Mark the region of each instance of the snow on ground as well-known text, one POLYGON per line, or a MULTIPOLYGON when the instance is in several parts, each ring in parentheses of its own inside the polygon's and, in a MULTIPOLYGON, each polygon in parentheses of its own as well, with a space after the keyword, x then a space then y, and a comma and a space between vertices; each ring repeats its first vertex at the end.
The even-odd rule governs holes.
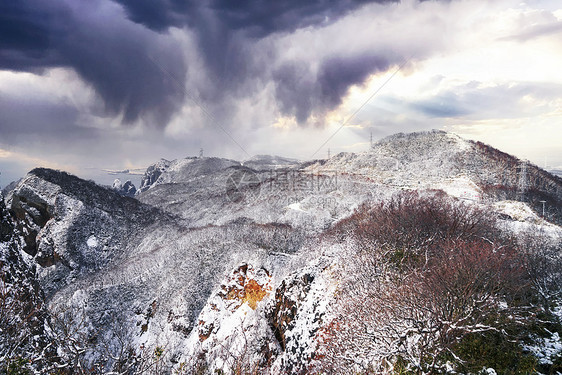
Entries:
MULTIPOLYGON (((249 362, 256 360, 255 354, 270 350, 279 370, 285 363, 302 364, 313 355, 316 345, 316 333, 328 316, 336 284, 331 269, 335 249, 322 244, 302 246, 296 228, 312 236, 352 213, 361 202, 381 200, 403 189, 441 189, 452 196, 484 206, 481 190, 455 162, 459 153, 470 150, 474 145, 452 134, 430 133, 417 139, 403 134, 378 142, 372 150, 360 154, 343 153, 294 173, 296 182, 318 183, 313 189, 295 188, 282 179, 283 172, 270 173, 267 169, 289 165, 294 162, 273 158, 253 159, 253 167, 266 170, 257 174, 272 184, 261 184, 259 194, 252 194, 252 189, 241 189, 241 200, 236 201, 225 196, 225 183, 238 168, 239 162, 214 158, 194 158, 158 162, 144 179, 147 191, 139 196, 141 200, 187 220, 186 227, 167 226, 164 221, 128 241, 125 254, 116 252, 124 246, 111 240, 119 237, 111 229, 118 226, 109 214, 62 193, 59 187, 36 178, 20 185, 18 195, 55 207, 59 213, 41 229, 38 256, 57 250, 57 254, 67 257, 74 270, 88 261, 93 264, 86 269, 97 271, 91 275, 71 274, 73 284, 58 292, 56 301, 88 302, 93 317, 110 333, 103 323, 108 311, 120 311, 132 326, 128 328, 137 345, 166 345, 166 351, 184 361, 205 351, 213 370, 230 366, 235 358, 248 348, 249 362), (286 349, 282 350, 273 335, 270 315, 274 308, 286 302, 292 311, 285 333, 286 349), (259 223, 250 229, 255 236, 241 237, 242 224, 232 224, 239 219, 259 223), (79 246, 69 246, 67 233, 73 233, 79 246), (284 235, 288 237, 286 248, 278 247, 284 235), (78 250, 80 257, 67 251, 72 248, 78 250), (272 224, 289 224, 276 229, 272 224), (74 233, 75 228, 86 228, 79 233, 74 233), (87 294, 73 292, 82 288, 87 294), (327 187, 318 182, 330 182, 327 187), (102 267, 111 260, 110 267, 102 267)), ((560 235, 561 229, 542 220, 524 202, 503 201, 492 204, 492 208, 508 216, 504 222, 514 230, 539 230, 560 235)), ((554 334, 535 346, 545 359, 561 351, 560 337, 554 334)), ((70 270, 57 271, 58 264, 39 268, 40 281, 52 283, 70 270)))
POLYGON ((449 138, 455 141, 460 150, 466 151, 471 149, 472 146, 470 142, 454 133, 447 132, 446 135, 449 138))
POLYGON ((493 210, 501 215, 506 215, 499 221, 503 224, 503 229, 510 231, 516 234, 533 233, 548 238, 554 242, 559 241, 562 237, 562 227, 551 223, 541 218, 524 202, 506 200, 492 203, 491 206, 493 210))
POLYGON ((535 213, 526 203, 517 201, 505 200, 504 201, 494 202, 493 206, 497 212, 507 215, 514 220, 522 222, 526 222, 538 224, 546 224, 546 222, 535 213))
POLYGON ((295 202, 297 203, 293 203, 287 206, 287 208, 293 210, 301 212, 306 212, 304 213, 308 212, 304 210, 301 208, 301 206, 300 202, 295 202))
POLYGON ((523 349, 532 353, 536 356, 541 364, 545 364, 549 365, 553 364, 553 359, 557 358, 562 351, 562 342, 558 332, 553 332, 550 337, 538 339, 534 345, 522 345, 523 349))
POLYGON ((87 239, 87 246, 91 248, 94 248, 98 246, 98 244, 99 244, 97 239, 96 236, 92 235, 87 239))
POLYGON ((440 189, 444 191, 451 196, 467 200, 480 201, 482 197, 482 192, 480 188, 470 179, 467 176, 461 175, 456 177, 444 179, 444 180, 430 185, 428 188, 435 189, 440 189))

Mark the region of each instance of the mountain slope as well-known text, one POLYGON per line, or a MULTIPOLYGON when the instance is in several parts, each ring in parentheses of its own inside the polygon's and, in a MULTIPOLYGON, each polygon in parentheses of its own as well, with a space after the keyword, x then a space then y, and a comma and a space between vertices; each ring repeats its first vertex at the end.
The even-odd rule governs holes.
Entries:
POLYGON ((46 325, 48 318, 43 303, 43 294, 35 275, 35 264, 29 255, 22 251, 24 242, 5 206, 2 194, 0 193, 0 235, 0 343, 0 363, 4 366, 11 366, 23 369, 27 366, 27 361, 40 353, 43 358, 36 361, 35 368, 40 369, 46 367, 45 358, 54 354, 54 348, 49 348, 49 340, 46 330, 46 325))
POLYGON ((562 208, 559 203, 562 198, 562 179, 528 162, 517 158, 479 142, 467 141, 453 134, 440 131, 393 135, 375 143, 372 149, 361 154, 341 153, 324 162, 317 162, 307 168, 312 171, 336 171, 365 177, 374 183, 408 189, 441 189, 453 196, 465 199, 482 201, 487 199, 516 200, 523 200, 529 203, 536 212, 542 214, 542 206, 539 200, 545 200, 552 221, 562 223, 562 208))
MULTIPOLYGON (((371 150, 360 154, 342 153, 325 160, 302 163, 287 159, 262 156, 243 163, 221 158, 190 158, 172 161, 162 160, 148 168, 135 198, 125 197, 112 190, 58 171, 34 169, 17 185, 6 199, 11 216, 3 213, 2 231, 5 257, 3 261, 15 278, 27 281, 42 302, 44 298, 53 327, 71 328, 73 340, 88 349, 75 353, 60 340, 60 362, 99 366, 106 372, 127 365, 141 373, 142 366, 158 366, 162 373, 185 368, 232 373, 233 366, 258 366, 263 373, 300 373, 321 359, 318 351, 339 307, 343 283, 355 275, 345 265, 356 252, 354 234, 366 212, 408 191, 418 191, 422 199, 441 199, 452 207, 472 207, 488 212, 503 230, 516 234, 541 230, 555 243, 562 233, 561 228, 543 220, 536 200, 547 196, 547 218, 553 223, 561 218, 562 180, 517 159, 492 148, 441 131, 393 136, 377 142, 371 150), (449 200, 435 189, 441 189, 455 197, 449 200), (333 228, 345 228, 334 237, 333 228), (512 201, 523 197, 526 202, 512 201)), ((424 227, 417 216, 412 218, 413 228, 424 227)), ((58 337, 56 328, 50 336, 40 333, 39 337, 58 337)))

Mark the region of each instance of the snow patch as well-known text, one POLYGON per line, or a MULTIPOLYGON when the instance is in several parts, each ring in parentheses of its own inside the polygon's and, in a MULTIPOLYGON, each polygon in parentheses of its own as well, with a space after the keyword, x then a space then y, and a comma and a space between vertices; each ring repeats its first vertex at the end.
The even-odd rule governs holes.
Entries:
POLYGON ((537 215, 527 204, 523 202, 506 200, 506 201, 495 202, 493 205, 497 211, 506 215, 517 221, 534 223, 538 224, 543 220, 537 216, 537 215))
POLYGON ((470 179, 466 176, 463 175, 443 180, 443 182, 437 183, 431 187, 435 189, 440 189, 446 192, 448 195, 462 199, 468 200, 479 201, 481 200, 482 194, 481 189, 470 179))
POLYGON ((94 248, 98 246, 99 244, 97 238, 93 235, 91 235, 87 240, 87 246, 90 248, 94 248))
MULTIPOLYGON (((456 134, 448 132, 444 134, 449 138, 455 140, 460 149, 460 150, 465 151, 469 150, 471 147, 471 143, 456 134)), ((488 369, 491 370, 493 369, 488 369)))
POLYGON ((562 351, 562 342, 558 333, 559 332, 555 332, 550 336, 552 337, 542 338, 537 341, 535 345, 523 345, 523 349, 527 350, 537 357, 539 361, 539 363, 549 365, 553 364, 553 359, 559 356, 562 351))
POLYGON ((301 208, 301 206, 300 202, 295 202, 297 203, 293 203, 287 206, 289 209, 301 212, 308 212, 301 208))

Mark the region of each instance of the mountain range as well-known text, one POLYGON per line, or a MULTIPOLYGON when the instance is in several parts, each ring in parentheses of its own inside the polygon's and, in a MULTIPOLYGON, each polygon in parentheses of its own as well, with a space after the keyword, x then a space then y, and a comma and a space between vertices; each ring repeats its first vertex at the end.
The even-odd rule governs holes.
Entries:
MULTIPOLYGON (((494 234, 484 235, 484 228, 463 238, 469 229, 454 237, 455 245, 486 237, 487 242, 516 241, 539 234, 558 262, 562 238, 562 179, 536 166, 481 143, 469 141, 450 133, 436 131, 393 135, 373 144, 367 152, 341 153, 327 159, 306 161, 262 155, 244 162, 212 157, 193 157, 170 161, 161 159, 147 169, 138 188, 118 182, 111 189, 60 171, 37 167, 5 192, 1 200, 0 263, 2 270, 2 312, 0 353, 3 366, 43 373, 202 373, 254 374, 349 373, 351 367, 358 373, 398 372, 400 368, 413 372, 464 372, 460 368, 470 362, 459 355, 467 333, 444 345, 447 350, 413 355, 425 330, 383 355, 385 343, 353 346, 357 336, 333 350, 346 331, 338 331, 343 306, 341 297, 360 289, 354 263, 367 242, 356 229, 381 223, 375 207, 399 218, 398 211, 386 211, 388 202, 413 202, 428 208, 411 215, 415 229, 421 233, 436 215, 419 218, 424 212, 465 215, 454 227, 442 226, 424 243, 416 243, 414 254, 431 242, 430 253, 435 254, 437 234, 454 232, 479 214, 494 222, 494 234)), ((547 307, 540 307, 545 327, 533 321, 516 346, 521 358, 530 358, 536 371, 555 371, 562 362, 562 343, 559 337, 560 295, 547 293, 547 307)), ((370 249, 392 247, 392 255, 400 254, 400 267, 393 259, 386 261, 394 275, 420 275, 430 261, 414 266, 403 253, 414 245, 397 245, 392 238, 411 238, 393 224, 389 239, 369 228, 370 249)), ((485 303, 501 312, 504 305, 522 310, 512 292, 494 290, 485 303)), ((483 370, 500 372, 502 366, 490 359, 483 370)), ((493 327, 486 314, 471 327, 493 327)), ((557 281, 558 268, 548 268, 548 279, 557 281)), ((452 246, 449 236, 438 246, 452 246)), ((538 308, 531 296, 526 307, 538 308)), ((384 327, 382 319, 371 327, 384 327)), ((362 319, 350 313, 356 323, 362 319)))

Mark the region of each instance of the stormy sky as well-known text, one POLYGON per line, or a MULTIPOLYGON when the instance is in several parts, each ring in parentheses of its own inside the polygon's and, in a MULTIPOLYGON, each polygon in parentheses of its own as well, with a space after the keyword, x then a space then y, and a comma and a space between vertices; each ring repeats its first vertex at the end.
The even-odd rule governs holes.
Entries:
POLYGON ((58 168, 108 184, 112 178, 104 170, 142 169, 161 158, 173 159, 203 154, 243 160, 257 154, 275 154, 302 159, 325 158, 328 152, 367 150, 371 132, 375 140, 397 132, 444 129, 472 139, 480 140, 542 166, 562 167, 562 8, 558 1, 476 1, 260 0, 21 0, 0 2, 0 187, 37 166, 58 168))

